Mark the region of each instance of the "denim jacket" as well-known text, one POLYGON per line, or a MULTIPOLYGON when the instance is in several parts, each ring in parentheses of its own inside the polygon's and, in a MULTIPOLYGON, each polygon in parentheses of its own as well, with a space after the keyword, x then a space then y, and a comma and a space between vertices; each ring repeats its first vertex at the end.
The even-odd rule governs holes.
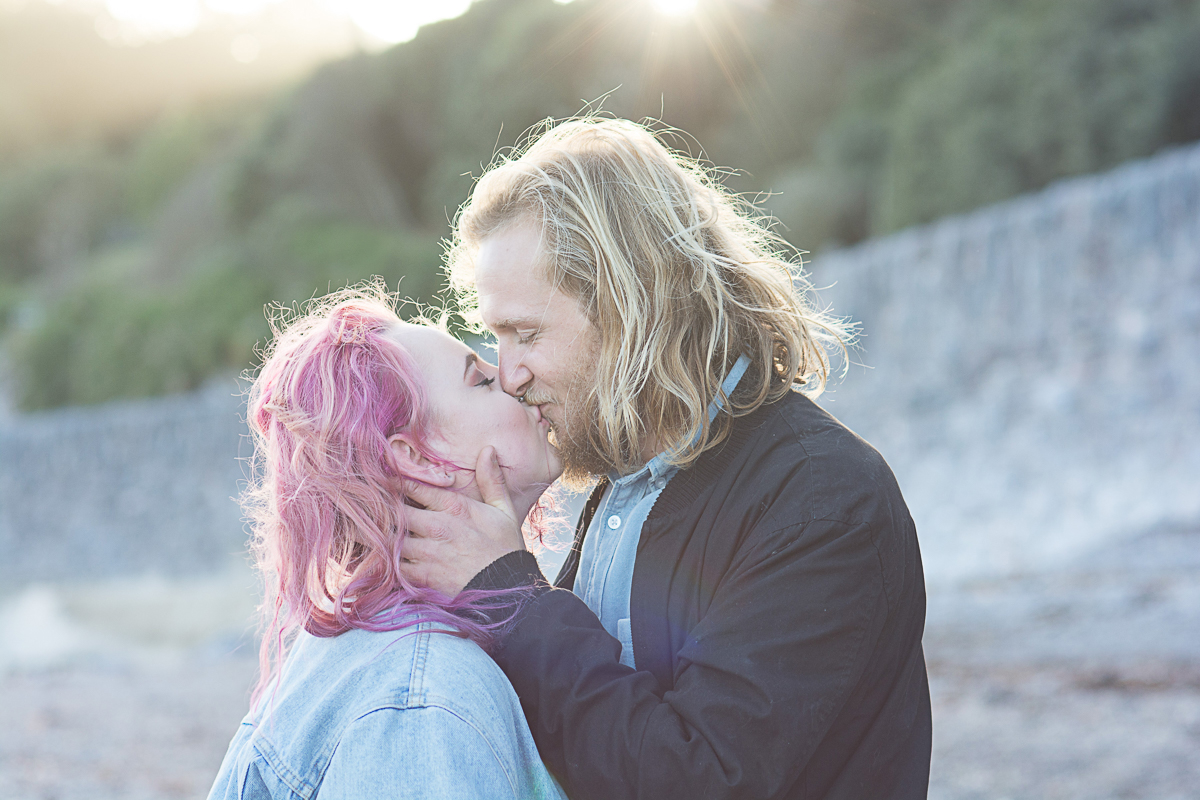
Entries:
POLYGON ((432 630, 435 626, 424 622, 418 628, 382 633, 354 630, 329 639, 300 633, 273 693, 246 716, 231 743, 208 798, 232 800, 370 798, 538 798, 566 798, 542 764, 515 693, 504 674, 484 651, 468 639, 432 630))

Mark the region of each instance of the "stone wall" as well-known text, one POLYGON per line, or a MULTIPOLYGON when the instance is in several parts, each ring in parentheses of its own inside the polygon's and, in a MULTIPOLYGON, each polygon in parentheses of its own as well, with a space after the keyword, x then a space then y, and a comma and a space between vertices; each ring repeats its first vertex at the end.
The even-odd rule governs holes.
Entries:
POLYGON ((249 456, 249 440, 243 438, 242 409, 232 381, 189 395, 19 416, 0 421, 0 583, 8 588, 33 581, 151 573, 171 575, 217 571, 244 557, 245 537, 236 500, 244 465, 239 456, 249 456))
POLYGON ((1150 526, 1200 525, 1200 147, 1192 146, 1124 166, 1110 173, 1063 182, 1040 193, 822 256, 812 266, 822 302, 862 323, 864 334, 847 378, 822 398, 822 403, 880 449, 898 474, 921 534, 927 569, 933 579, 1037 568, 1150 526))
MULTIPOLYGON (((862 323, 864 335, 848 377, 824 395, 821 402, 884 452, 900 478, 920 532, 930 581, 1039 568, 1148 527, 1200 524, 1200 146, 1124 166, 1112 173, 1059 183, 1041 193, 822 256, 812 266, 824 302, 862 323)), ((243 556, 245 536, 235 500, 249 447, 234 386, 219 385, 193 395, 0 419, 0 580, 9 585, 68 577, 214 571, 243 556)))

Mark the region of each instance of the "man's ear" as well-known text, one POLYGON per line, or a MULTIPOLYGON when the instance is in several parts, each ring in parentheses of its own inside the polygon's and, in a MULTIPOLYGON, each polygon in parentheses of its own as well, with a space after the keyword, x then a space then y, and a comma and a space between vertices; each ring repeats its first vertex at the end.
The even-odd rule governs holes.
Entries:
POLYGON ((433 486, 448 488, 454 485, 454 476, 447 465, 431 461, 413 443, 407 434, 399 433, 390 436, 388 441, 399 471, 404 475, 433 486))

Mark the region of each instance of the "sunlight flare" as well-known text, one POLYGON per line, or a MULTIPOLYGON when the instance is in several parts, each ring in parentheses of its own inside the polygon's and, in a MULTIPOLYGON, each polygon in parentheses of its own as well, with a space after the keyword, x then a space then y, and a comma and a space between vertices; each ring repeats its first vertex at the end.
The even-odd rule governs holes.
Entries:
POLYGON ((205 0, 206 7, 215 13, 236 16, 251 16, 262 13, 270 6, 277 4, 283 0, 205 0))
POLYGON ((151 37, 163 37, 184 36, 194 31, 200 22, 202 11, 201 4, 196 0, 107 0, 105 7, 110 16, 119 23, 127 24, 137 29, 139 33, 151 37))
POLYGON ((687 16, 695 11, 699 0, 651 0, 651 4, 655 10, 662 14, 667 16, 680 17, 687 16))
MULTIPOLYGON (((134 44, 187 36, 213 21, 231 17, 245 19, 259 16, 276 8, 289 7, 292 12, 317 17, 325 14, 350 21, 373 41, 392 44, 412 39, 423 25, 462 15, 471 5, 471 0, 44 0, 49 3, 70 5, 96 15, 97 32, 111 41, 134 44)), ((234 57, 240 61, 254 60, 249 43, 242 43, 234 57)), ((0 0, 1 11, 18 0, 0 0)))
POLYGON ((335 4, 327 4, 332 10, 336 7, 349 17, 358 27, 378 39, 391 44, 411 40, 421 26, 440 20, 459 16, 467 10, 472 0, 341 0, 335 4))

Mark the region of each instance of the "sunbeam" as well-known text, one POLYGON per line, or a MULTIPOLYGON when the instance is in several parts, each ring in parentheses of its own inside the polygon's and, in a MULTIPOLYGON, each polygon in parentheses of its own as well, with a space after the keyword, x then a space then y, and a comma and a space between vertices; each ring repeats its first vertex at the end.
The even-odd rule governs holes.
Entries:
POLYGON ((662 15, 680 17, 688 15, 694 12, 697 6, 697 0, 651 0, 651 6, 662 15))

